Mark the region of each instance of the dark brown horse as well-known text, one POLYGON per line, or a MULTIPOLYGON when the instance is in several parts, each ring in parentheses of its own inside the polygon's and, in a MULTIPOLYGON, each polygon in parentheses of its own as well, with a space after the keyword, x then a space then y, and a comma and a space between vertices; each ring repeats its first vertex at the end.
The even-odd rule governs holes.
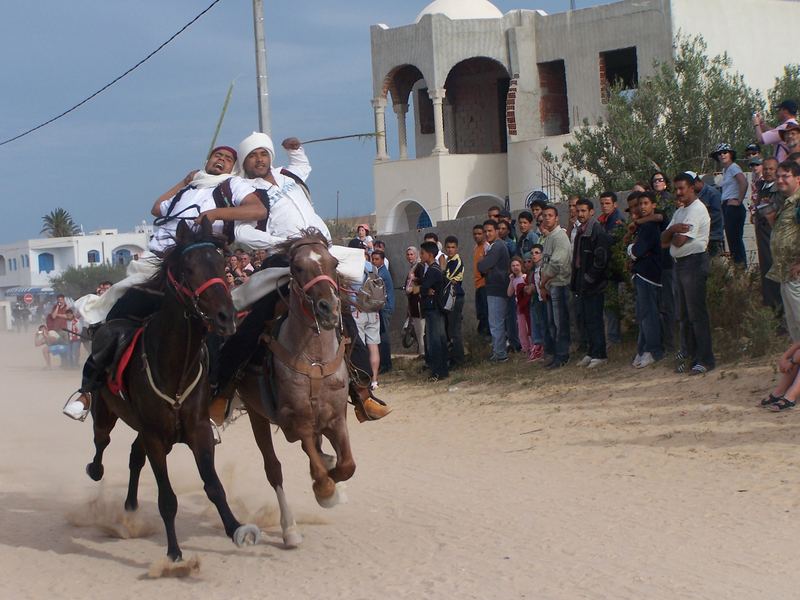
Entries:
POLYGON ((275 405, 263 403, 258 376, 248 372, 239 383, 238 392, 246 407, 256 441, 263 456, 266 475, 278 498, 284 542, 288 546, 295 546, 302 541, 284 493, 281 465, 274 451, 270 429, 270 422, 280 427, 290 444, 299 440, 309 459, 315 497, 321 506, 329 508, 344 500, 336 484, 351 478, 355 470, 346 423, 349 374, 344 354, 347 340, 343 337, 342 312, 336 269, 338 262, 328 251, 326 239, 314 230, 303 232, 303 237, 290 240, 277 251, 287 254, 290 262, 290 277, 288 299, 288 316, 276 335, 268 335, 266 340, 273 358, 264 366, 268 384, 276 392, 275 405), (336 457, 324 454, 321 449, 323 436, 328 439, 335 451, 336 457))
POLYGON ((179 561, 182 557, 175 531, 177 499, 168 479, 167 456, 176 442, 186 443, 192 451, 208 497, 218 510, 227 534, 238 545, 257 541, 260 532, 254 525, 240 525, 230 510, 225 493, 214 467, 214 440, 208 413, 209 393, 207 358, 204 341, 207 330, 211 329, 222 335, 230 335, 234 329, 234 310, 228 290, 222 278, 224 274, 223 244, 212 235, 210 225, 203 219, 200 233, 195 234, 182 221, 177 231, 176 244, 164 257, 159 271, 145 287, 164 293, 161 308, 144 325, 143 331, 135 343, 122 390, 115 394, 105 385, 92 404, 96 453, 93 462, 87 465, 87 473, 95 482, 103 477, 102 455, 110 440, 110 433, 119 417, 139 433, 131 448, 129 489, 125 504, 126 510, 132 511, 138 508, 138 480, 146 458, 150 463, 158 484, 158 507, 166 528, 169 559, 179 561))

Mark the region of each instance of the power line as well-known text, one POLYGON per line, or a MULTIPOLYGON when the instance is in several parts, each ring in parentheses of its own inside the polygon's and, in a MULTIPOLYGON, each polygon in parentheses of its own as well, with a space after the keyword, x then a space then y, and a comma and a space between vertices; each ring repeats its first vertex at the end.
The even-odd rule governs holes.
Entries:
POLYGON ((144 58, 113 80, 78 103, 54 117, 13 137, 0 142, 0 146, 3 146, 30 134, 50 124, 72 112, 91 100, 112 86, 138 68, 166 46, 197 21, 212 8, 222 0, 214 0, 210 5, 144 58))

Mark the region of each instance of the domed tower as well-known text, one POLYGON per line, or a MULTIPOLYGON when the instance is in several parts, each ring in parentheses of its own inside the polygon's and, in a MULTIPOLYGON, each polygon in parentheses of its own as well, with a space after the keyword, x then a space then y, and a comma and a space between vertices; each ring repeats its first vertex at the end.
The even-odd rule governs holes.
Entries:
POLYGON ((433 0, 417 17, 416 21, 418 24, 425 15, 441 14, 452 20, 475 19, 485 19, 502 18, 503 14, 500 10, 487 0, 433 0))

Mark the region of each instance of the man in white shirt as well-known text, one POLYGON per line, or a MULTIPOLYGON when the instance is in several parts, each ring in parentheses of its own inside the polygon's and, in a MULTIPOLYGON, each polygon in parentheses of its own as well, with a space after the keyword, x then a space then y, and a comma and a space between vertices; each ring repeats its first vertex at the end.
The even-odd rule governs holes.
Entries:
MULTIPOLYGON (((680 205, 662 236, 662 247, 668 248, 675 261, 675 284, 679 315, 682 351, 691 362, 690 376, 704 374, 715 367, 715 359, 712 348, 711 329, 706 300, 706 284, 709 272, 710 259, 707 250, 710 232, 710 217, 704 204, 697 197, 694 188, 694 178, 686 173, 681 173, 673 180, 677 199, 680 205)), ((679 358, 677 372, 683 372, 685 367, 679 358)))
MULTIPOLYGON (((312 169, 299 140, 289 137, 281 143, 291 160, 286 168, 274 167, 275 151, 271 138, 267 134, 254 132, 239 144, 238 161, 244 176, 231 178, 229 185, 230 202, 235 205, 254 191, 268 211, 267 217, 259 222, 237 223, 235 230, 236 241, 257 249, 270 249, 309 228, 316 228, 330 241, 331 237, 327 226, 314 210, 305 182, 312 169)), ((218 394, 211 406, 211 416, 218 424, 224 420, 225 407, 232 393, 232 384, 241 368, 246 365, 256 350, 265 322, 274 319, 275 307, 281 296, 275 291, 271 291, 253 302, 249 314, 232 337, 227 340, 221 351, 218 381, 218 394)), ((359 420, 378 420, 392 411, 389 407, 370 393, 370 380, 357 381, 351 376, 350 395, 357 409, 356 414, 359 420)), ((345 329, 353 344, 349 359, 355 368, 349 371, 369 374, 371 370, 368 351, 357 334, 356 322, 348 311, 343 311, 342 318, 345 329)), ((248 285, 257 281, 263 272, 265 281, 271 273, 288 273, 288 257, 272 253, 262 264, 263 271, 255 274, 248 285)), ((213 209, 202 214, 215 219, 224 209, 213 209)), ((362 276, 364 260, 360 255, 358 262, 358 277, 362 276)), ((346 260, 331 248, 332 252, 340 261, 340 273, 346 260)), ((234 304, 240 309, 239 299, 234 293, 234 304)))

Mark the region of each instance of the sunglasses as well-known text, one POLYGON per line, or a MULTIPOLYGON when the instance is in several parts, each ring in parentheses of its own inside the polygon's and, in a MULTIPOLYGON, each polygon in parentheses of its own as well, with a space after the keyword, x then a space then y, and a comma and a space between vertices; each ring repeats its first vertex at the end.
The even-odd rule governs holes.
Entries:
POLYGON ((660 183, 665 182, 665 179, 663 178, 655 178, 657 179, 653 179, 653 183, 660 183))

